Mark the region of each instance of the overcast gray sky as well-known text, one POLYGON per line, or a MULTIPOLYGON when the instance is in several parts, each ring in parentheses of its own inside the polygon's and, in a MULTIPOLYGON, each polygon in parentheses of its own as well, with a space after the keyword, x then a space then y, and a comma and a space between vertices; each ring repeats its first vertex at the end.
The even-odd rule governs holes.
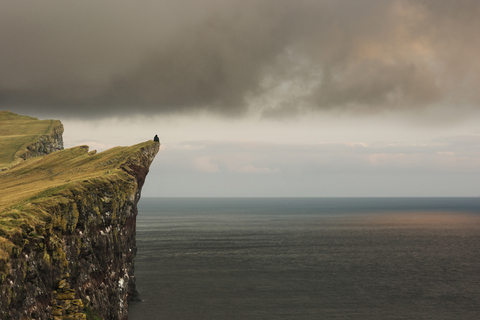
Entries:
POLYGON ((0 8, 0 109, 39 117, 60 119, 66 125, 65 142, 67 147, 86 143, 97 149, 140 142, 159 133, 163 148, 153 166, 143 195, 151 196, 479 196, 480 116, 480 2, 473 0, 331 0, 238 0, 94 1, 24 0, 1 2, 0 8))

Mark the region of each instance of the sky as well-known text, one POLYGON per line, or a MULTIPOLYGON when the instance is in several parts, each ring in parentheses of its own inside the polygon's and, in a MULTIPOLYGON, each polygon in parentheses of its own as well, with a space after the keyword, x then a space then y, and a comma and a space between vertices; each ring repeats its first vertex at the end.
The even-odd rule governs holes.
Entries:
POLYGON ((151 139, 158 133, 162 146, 151 168, 142 196, 155 197, 316 197, 480 196, 480 36, 480 3, 476 0, 195 0, 85 0, 79 1, 39 0, 7 1, 0 2, 0 109, 44 119, 60 119, 65 126, 64 147, 86 144, 99 151, 118 145, 131 145, 151 139))

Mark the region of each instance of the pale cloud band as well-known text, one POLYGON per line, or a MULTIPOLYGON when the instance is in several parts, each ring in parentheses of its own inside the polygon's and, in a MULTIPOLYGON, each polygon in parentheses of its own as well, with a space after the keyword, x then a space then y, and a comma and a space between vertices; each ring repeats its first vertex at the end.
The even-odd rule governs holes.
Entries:
POLYGON ((245 196, 249 197, 308 196, 320 197, 341 196, 477 196, 480 167, 478 160, 480 156, 480 134, 434 140, 423 144, 379 143, 375 144, 357 143, 325 143, 313 145, 295 145, 270 143, 223 141, 191 141, 169 146, 161 152, 161 162, 152 168, 152 174, 147 190, 147 196, 245 196))
POLYGON ((230 141, 190 141, 167 147, 163 155, 164 166, 167 162, 170 168, 176 168, 180 171, 187 172, 234 172, 252 174, 264 174, 298 172, 305 174, 317 172, 330 173, 375 173, 402 172, 440 173, 451 172, 480 173, 480 133, 466 136, 461 136, 435 140, 421 144, 393 143, 321 143, 312 145, 247 142, 230 141), (192 148, 191 145, 198 145, 198 148, 192 148))

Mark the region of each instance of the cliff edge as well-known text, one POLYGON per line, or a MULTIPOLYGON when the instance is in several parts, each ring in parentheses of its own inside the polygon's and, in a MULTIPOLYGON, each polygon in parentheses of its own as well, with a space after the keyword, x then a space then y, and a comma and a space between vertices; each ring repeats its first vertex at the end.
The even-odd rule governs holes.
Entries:
POLYGON ((135 290, 134 259, 136 253, 135 230, 137 207, 143 184, 151 164, 161 145, 153 140, 129 147, 118 147, 99 153, 89 151, 87 146, 81 146, 23 160, 7 170, 0 172, 0 271, 0 319, 127 319, 129 298, 135 290))

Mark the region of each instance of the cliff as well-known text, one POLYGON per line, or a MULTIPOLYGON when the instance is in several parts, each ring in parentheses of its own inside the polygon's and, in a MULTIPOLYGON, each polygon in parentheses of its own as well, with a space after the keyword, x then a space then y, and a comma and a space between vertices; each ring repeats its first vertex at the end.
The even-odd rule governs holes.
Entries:
POLYGON ((0 111, 0 170, 5 170, 17 164, 23 160, 32 157, 44 155, 63 149, 63 139, 62 135, 64 130, 63 126, 59 120, 40 120, 36 118, 25 116, 21 116, 8 111, 0 111))
MULTIPOLYGON (((150 165, 159 150, 159 143, 150 141, 129 147, 118 147, 99 153, 89 151, 86 145, 54 152, 50 154, 27 159, 0 173, 0 274, 0 319, 118 319, 127 319, 129 297, 135 291, 134 260, 136 252, 135 235, 136 207, 150 165)), ((26 148, 32 152, 29 157, 51 149, 38 148, 33 151, 26 148)), ((39 141, 28 144, 38 146, 48 140, 39 141)))

